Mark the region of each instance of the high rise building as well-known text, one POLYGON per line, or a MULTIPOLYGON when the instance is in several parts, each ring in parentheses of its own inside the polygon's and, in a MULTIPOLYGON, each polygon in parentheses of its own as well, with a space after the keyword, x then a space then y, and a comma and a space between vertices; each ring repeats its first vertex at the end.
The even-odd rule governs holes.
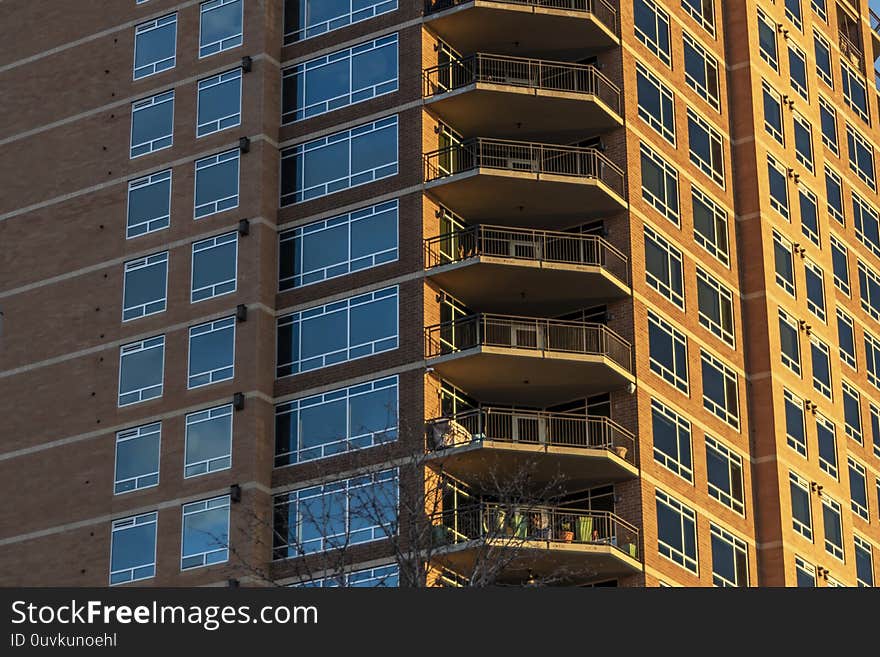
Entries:
POLYGON ((880 50, 879 20, 864 0, 142 0, 97 1, 9 0, 0 4, 0 145, 0 482, 0 585, 354 585, 873 586, 880 573, 880 218, 876 163, 880 132, 873 63, 880 50))

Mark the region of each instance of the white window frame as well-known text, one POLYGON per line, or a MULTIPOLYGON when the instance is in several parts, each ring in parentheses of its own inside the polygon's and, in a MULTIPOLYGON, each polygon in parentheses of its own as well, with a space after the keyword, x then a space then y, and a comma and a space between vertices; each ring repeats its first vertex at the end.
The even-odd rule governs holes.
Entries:
POLYGON ((786 442, 789 447, 802 457, 808 458, 808 453, 805 409, 803 400, 786 388, 783 388, 783 413, 785 418, 786 434, 786 442), (787 419, 787 404, 798 409, 800 417, 800 427, 803 434, 803 437, 794 436, 789 430, 789 425, 787 419))
POLYGON ((735 393, 734 406, 732 410, 719 406, 717 402, 707 397, 704 385, 702 395, 704 408, 722 421, 738 431, 740 430, 740 417, 739 382, 737 373, 720 359, 704 349, 701 349, 701 373, 703 364, 707 364, 720 372, 725 382, 725 399, 728 386, 732 381, 735 393))
POLYGON ((126 239, 132 239, 138 237, 170 227, 171 209, 172 175, 172 170, 168 169, 144 177, 129 181, 128 186, 126 221, 126 239), (130 224, 132 204, 132 192, 147 186, 164 183, 168 181, 168 208, 167 213, 151 219, 134 224, 130 224), (147 229, 141 232, 134 230, 145 225, 147 229))
POLYGON ((197 303, 235 292, 237 288, 238 262, 238 232, 231 232, 196 242, 192 244, 191 255, 191 274, 190 287, 191 291, 190 302, 197 303), (209 286, 195 288, 195 260, 196 254, 224 246, 231 243, 235 245, 234 266, 234 273, 232 279, 213 283, 209 286), (197 293, 209 291, 209 295, 196 298, 197 293))
POLYGON ((236 319, 234 315, 209 322, 190 327, 188 335, 187 388, 189 390, 206 386, 233 379, 235 375, 236 319), (232 343, 231 364, 194 374, 191 371, 192 351, 193 339, 216 332, 228 330, 232 329, 232 343), (198 379, 205 376, 209 377, 207 382, 193 384, 193 379, 198 379))
MULTIPOLYGON (((681 251, 673 246, 660 232, 653 229, 646 224, 644 228, 644 237, 654 242, 667 254, 667 261, 674 261, 678 262, 681 273, 682 280, 680 281, 682 290, 681 294, 677 293, 670 284, 660 280, 649 271, 646 266, 645 270, 647 283, 652 288, 682 310, 685 310, 683 259, 681 251)), ((670 276, 673 269, 669 266, 670 276)))
POLYGON ((123 286, 122 323, 128 322, 164 312, 167 307, 169 263, 169 253, 166 251, 123 263, 124 265, 123 286), (127 290, 129 274, 143 269, 155 267, 164 263, 164 274, 165 284, 161 296, 147 303, 129 307, 125 307, 125 294, 127 290), (136 314, 126 315, 133 312, 136 314))
POLYGON ((693 469, 693 436, 691 422, 657 400, 652 398, 651 402, 652 424, 652 441, 654 461, 691 484, 694 480, 693 469), (674 425, 676 434, 676 452, 674 456, 658 448, 654 439, 653 422, 655 413, 674 425), (690 466, 685 465, 681 445, 682 433, 687 435, 687 455, 691 463, 690 466))
POLYGON ((732 486, 736 478, 734 468, 738 466, 739 470, 739 486, 744 498, 740 501, 733 496, 734 491, 728 492, 723 490, 709 480, 707 475, 707 484, 709 496, 740 515, 745 517, 745 492, 743 468, 743 460, 741 456, 719 441, 706 433, 705 440, 707 453, 711 449, 727 461, 728 465, 728 476, 732 486))
POLYGON ((161 335, 120 346, 119 375, 119 393, 117 397, 118 408, 162 397, 164 388, 165 335, 161 335), (123 393, 127 396, 137 394, 137 399, 123 404, 119 398, 123 395, 121 391, 123 363, 126 357, 150 349, 162 349, 162 370, 160 376, 160 384, 123 393), (156 395, 144 396, 147 391, 156 391, 156 395))
POLYGON ((134 49, 133 80, 139 80, 164 71, 172 69, 176 66, 177 24, 177 12, 137 25, 135 28, 134 49), (170 56, 150 64, 139 67, 137 65, 138 37, 142 35, 167 26, 174 25, 174 53, 170 56), (139 69, 147 69, 147 71, 139 74, 139 69))
POLYGON ((175 90, 173 89, 132 103, 131 118, 130 160, 142 157, 173 146, 173 141, 175 110, 175 90), (146 142, 133 143, 135 120, 138 112, 171 102, 171 128, 168 134, 157 137, 146 142), (148 147, 142 152, 134 153, 143 147, 148 147))
MULTIPOLYGON (((748 578, 749 569, 748 546, 744 540, 729 532, 714 523, 710 523, 710 536, 727 544, 732 550, 734 557, 734 571, 737 571, 737 555, 740 555, 744 561, 746 576, 748 578)), ((713 585, 716 587, 748 587, 749 583, 747 578, 746 582, 732 581, 715 572, 714 565, 714 549, 713 552, 713 585)))
POLYGON ((835 424, 830 420, 820 413, 816 413, 817 443, 819 446, 817 450, 820 469, 836 480, 839 478, 839 463, 838 450, 839 446, 837 436, 835 424), (821 446, 819 443, 819 429, 821 427, 830 435, 833 448, 832 450, 834 461, 833 463, 823 456, 821 446))
POLYGON ((234 419, 233 406, 230 404, 186 414, 185 420, 184 478, 188 479, 230 469, 232 465, 232 449, 234 430, 234 419), (207 459, 190 462, 188 455, 190 443, 190 427, 222 417, 229 417, 228 453, 223 456, 217 456, 207 459))
POLYGON ((731 326, 726 328, 713 318, 705 314, 698 304, 698 312, 699 324, 731 347, 735 349, 735 327, 736 321, 733 297, 731 290, 697 265, 696 270, 696 276, 698 283, 701 281, 715 292, 719 299, 719 311, 723 320, 722 306, 726 303, 729 307, 731 326))
POLYGON ((193 201, 194 207, 194 219, 199 220, 211 215, 237 208, 239 204, 241 165, 239 148, 238 148, 200 159, 195 162, 194 193, 193 201), (235 193, 229 193, 225 196, 208 202, 199 204, 197 198, 198 190, 199 174, 211 168, 235 161, 236 174, 235 179, 235 193))
POLYGON ((108 584, 114 586, 155 578, 156 564, 157 525, 158 513, 154 511, 112 521, 111 528, 110 553, 110 569, 108 584), (152 563, 141 564, 117 571, 112 571, 114 538, 118 532, 123 532, 131 528, 143 526, 150 524, 154 525, 153 536, 153 558, 152 563), (113 582, 113 576, 122 573, 130 573, 130 578, 121 581, 113 582), (135 571, 152 567, 152 572, 139 576, 135 576, 135 571))
POLYGON ((833 399, 832 389, 833 385, 831 367, 830 350, 827 344, 814 334, 810 335, 812 375, 813 388, 822 394, 830 400, 833 399), (827 385, 816 377, 817 371, 815 354, 816 350, 822 352, 827 360, 828 364, 828 370, 829 384, 827 385))
POLYGON ((224 563, 228 562, 229 552, 229 541, 231 508, 229 494, 215 498, 184 504, 181 510, 181 571, 189 570, 202 567, 224 563), (198 514, 226 508, 226 545, 209 551, 190 554, 185 554, 185 540, 187 519, 198 514), (201 564, 184 565, 184 559, 201 558, 201 564), (219 560, 208 560, 213 555, 221 555, 219 560))
POLYGON ((243 45, 244 13, 244 0, 209 0, 200 4, 199 39, 199 60, 239 46, 243 45), (242 30, 236 34, 228 36, 219 41, 210 42, 206 44, 202 44, 202 36, 203 22, 205 15, 212 11, 236 2, 240 2, 240 21, 242 26, 242 30), (218 45, 218 49, 213 48, 218 45))
POLYGON ((157 466, 155 472, 147 472, 132 478, 120 479, 118 469, 119 445, 132 440, 149 439, 155 436, 158 442, 157 449, 157 457, 161 457, 161 422, 141 426, 117 432, 115 442, 114 477, 114 496, 158 486, 160 479, 160 469, 159 458, 157 458, 157 466), (134 481, 134 488, 119 489, 119 486, 134 481))
POLYGON ((198 81, 196 116, 197 118, 196 135, 199 138, 241 125, 243 81, 242 69, 239 67, 198 81), (230 84, 234 80, 238 80, 238 102, 235 111, 219 118, 200 124, 198 119, 203 101, 202 96, 203 91, 222 85, 230 84))
POLYGON ((663 504, 679 516, 680 520, 682 547, 687 543, 685 536, 685 520, 689 520, 693 525, 693 543, 695 552, 693 556, 688 555, 671 545, 665 544, 660 540, 658 527, 658 550, 661 556, 675 563, 696 575, 699 575, 699 552, 697 523, 695 511, 658 488, 655 491, 655 499, 657 504, 663 504))

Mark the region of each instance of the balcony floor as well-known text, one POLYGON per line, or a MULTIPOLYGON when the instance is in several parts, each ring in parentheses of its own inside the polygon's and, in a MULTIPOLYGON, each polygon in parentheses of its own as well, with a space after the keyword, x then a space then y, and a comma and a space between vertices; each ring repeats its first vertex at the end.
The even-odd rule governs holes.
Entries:
POLYGON ((481 480, 491 487, 494 481, 511 479, 527 472, 529 481, 539 493, 553 494, 557 486, 564 485, 567 491, 583 490, 595 485, 620 482, 636 478, 639 473, 637 468, 614 452, 604 449, 552 446, 547 447, 532 443, 516 443, 486 440, 469 442, 440 449, 429 454, 429 463, 442 467, 444 472, 479 489, 481 480))
POLYGON ((603 356, 502 347, 479 346, 471 349, 444 355, 428 360, 428 364, 441 376, 485 403, 512 404, 517 403, 541 406, 546 406, 620 388, 636 381, 632 374, 609 358, 603 356))
POLYGON ((474 223, 492 223, 503 226, 551 229, 566 228, 591 216, 604 216, 621 212, 627 208, 627 202, 599 179, 503 169, 477 168, 426 183, 425 189, 442 204, 474 223))
POLYGON ((467 306, 481 311, 552 317, 586 306, 596 305, 627 297, 631 292, 629 287, 602 267, 489 256, 478 256, 465 260, 433 268, 426 273, 441 288, 448 291, 467 306))
MULTIPOLYGON (((489 539, 490 549, 498 550, 498 560, 510 560, 499 577, 499 583, 522 583, 532 575, 537 578, 558 579, 562 583, 583 583, 635 574, 642 571, 642 564, 636 559, 607 544, 558 543, 541 541, 526 541, 513 544, 504 539, 489 539)), ((480 560, 486 558, 486 541, 476 540, 465 543, 437 549, 432 560, 458 573, 471 573, 480 560)))
POLYGON ((425 16, 426 24, 460 53, 469 54, 479 51, 573 61, 582 59, 593 53, 619 45, 619 40, 612 30, 589 13, 476 0, 474 2, 425 16))
POLYGON ((426 106, 465 137, 495 137, 519 140, 549 141, 556 143, 570 143, 621 127, 624 123, 614 110, 594 95, 531 88, 522 86, 478 82, 473 84, 425 99, 426 106))

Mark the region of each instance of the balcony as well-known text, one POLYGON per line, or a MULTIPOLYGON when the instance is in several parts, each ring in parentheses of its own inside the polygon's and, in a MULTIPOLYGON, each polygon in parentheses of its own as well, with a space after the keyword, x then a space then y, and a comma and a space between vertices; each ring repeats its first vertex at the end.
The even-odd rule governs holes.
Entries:
POLYGON ((498 583, 522 583, 531 578, 574 583, 600 580, 637 573, 642 570, 638 555, 639 533, 636 528, 612 513, 606 512, 523 504, 511 505, 492 503, 481 503, 438 513, 432 518, 434 542, 432 561, 457 573, 471 573, 477 566, 498 568, 501 572, 498 583))
POLYGON ((548 490, 564 482, 567 489, 580 490, 596 485, 624 481, 638 476, 633 435, 609 418, 570 413, 554 413, 486 407, 431 420, 426 425, 426 450, 432 463, 442 466, 444 472, 479 489, 481 481, 510 481, 525 473, 538 490, 548 490))
POLYGON ((490 220, 494 223, 524 227, 542 224, 548 228, 564 227, 584 220, 586 214, 598 216, 622 211, 626 208, 625 173, 595 148, 477 138, 428 153, 424 155, 426 190, 442 204, 475 221, 490 220))
POLYGON ((631 345, 604 325, 584 322, 483 314, 477 314, 425 328, 426 358, 437 373, 478 398, 501 404, 516 403, 544 406, 619 388, 634 382, 631 345))
POLYGON ((531 139, 556 137, 558 141, 573 142, 582 137, 586 127, 593 134, 608 131, 622 126, 620 89, 594 66, 484 54, 477 54, 472 57, 449 62, 424 70, 424 96, 431 109, 464 136, 503 137, 513 135, 531 139))
POLYGON ((425 266, 431 279, 466 305, 490 312, 519 311, 544 316, 553 316, 588 305, 597 305, 630 295, 627 257, 600 236, 573 233, 530 230, 481 225, 427 239, 425 243, 425 266))
POLYGON ((594 52, 619 45, 619 18, 616 6, 607 0, 425 0, 425 20, 431 29, 460 52, 471 53, 484 49, 509 54, 521 54, 524 49, 533 54, 554 55, 561 59, 580 59, 594 52))

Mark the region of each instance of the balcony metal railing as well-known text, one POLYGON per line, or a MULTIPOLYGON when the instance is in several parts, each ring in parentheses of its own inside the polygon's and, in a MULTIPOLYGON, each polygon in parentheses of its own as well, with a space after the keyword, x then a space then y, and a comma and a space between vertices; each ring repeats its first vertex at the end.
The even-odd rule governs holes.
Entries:
MULTIPOLYGON (((615 34, 619 34, 618 27, 618 11, 615 5, 608 0, 487 0, 491 2, 496 2, 500 4, 509 4, 524 5, 538 8, 553 9, 591 14, 615 34)), ((425 14, 427 15, 469 3, 474 0, 425 0, 425 14)))
POLYGON ((588 355, 604 356, 632 372, 632 351, 630 343, 602 324, 584 322, 485 314, 475 314, 425 328, 426 357, 430 358, 482 346, 588 355))
POLYGON ((490 407, 482 407, 474 410, 459 413, 452 417, 442 417, 430 420, 426 424, 426 449, 430 452, 485 440, 497 442, 536 445, 546 448, 553 447, 577 448, 612 451, 634 465, 635 461, 635 440, 631 433, 609 418, 570 413, 557 413, 490 407))
POLYGON ((842 54, 846 55, 851 61, 851 63, 858 67, 863 72, 864 55, 861 47, 849 38, 842 30, 839 34, 839 43, 842 54))
POLYGON ((478 503, 474 505, 443 511, 434 515, 432 519, 434 542, 436 546, 459 544, 478 540, 493 541, 501 547, 519 548, 533 542, 609 545, 634 558, 638 558, 638 529, 612 513, 604 511, 595 511, 525 504, 478 503))
POLYGON ((424 70, 424 96, 429 97, 477 83, 490 83, 529 88, 592 95, 598 97, 616 113, 620 115, 621 93, 619 87, 592 65, 587 65, 479 53, 463 59, 455 59, 424 70))
POLYGON ((546 144, 482 138, 477 138, 424 154, 425 181, 429 182, 480 168, 574 177, 584 179, 595 179, 604 183, 620 196, 625 196, 625 173, 595 148, 546 144))
POLYGON ((477 256, 488 256, 521 260, 601 267, 625 284, 629 282, 627 257, 604 239, 594 235, 479 225, 425 239, 425 265, 427 269, 464 260, 477 256))

